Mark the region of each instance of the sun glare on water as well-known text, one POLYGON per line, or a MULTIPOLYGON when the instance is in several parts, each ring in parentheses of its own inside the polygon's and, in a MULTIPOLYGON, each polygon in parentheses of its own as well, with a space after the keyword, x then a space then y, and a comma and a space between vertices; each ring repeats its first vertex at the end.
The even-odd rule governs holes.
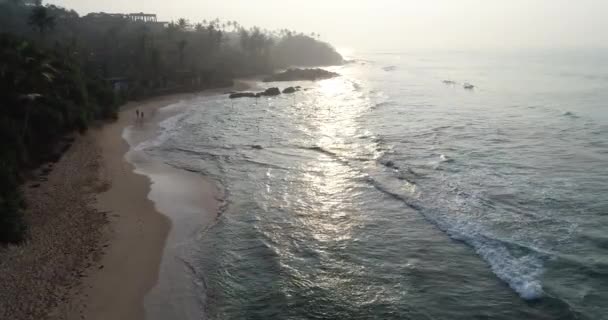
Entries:
POLYGON ((324 80, 319 82, 320 90, 321 93, 326 96, 335 96, 344 93, 347 88, 346 89, 346 84, 342 79, 338 78, 332 78, 334 79, 330 79, 324 80))

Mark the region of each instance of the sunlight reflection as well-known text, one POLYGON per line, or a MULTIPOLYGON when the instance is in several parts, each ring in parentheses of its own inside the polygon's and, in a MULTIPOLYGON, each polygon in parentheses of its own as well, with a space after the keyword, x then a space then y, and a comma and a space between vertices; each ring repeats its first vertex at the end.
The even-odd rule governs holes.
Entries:
POLYGON ((351 201, 346 201, 342 197, 345 189, 349 188, 349 178, 353 176, 350 169, 336 161, 332 161, 326 156, 321 156, 326 159, 318 160, 311 164, 310 170, 317 172, 304 174, 302 178, 305 180, 308 186, 306 196, 310 203, 314 203, 309 212, 302 216, 302 223, 308 227, 311 236, 318 241, 325 242, 341 242, 351 239, 354 228, 359 224, 357 211, 359 211, 357 204, 351 201))
POLYGON ((320 91, 322 94, 332 96, 337 95, 343 93, 348 90, 348 87, 342 78, 334 78, 333 79, 329 79, 320 81, 319 83, 320 91))
POLYGON ((355 199, 344 199, 343 197, 353 185, 353 176, 359 174, 340 158, 352 156, 347 153, 349 140, 357 135, 359 128, 357 120, 365 108, 365 104, 360 101, 352 100, 353 85, 343 78, 335 78, 322 81, 318 83, 319 95, 315 105, 320 108, 311 122, 306 124, 313 131, 317 131, 313 135, 316 141, 311 141, 313 145, 319 148, 316 156, 305 169, 300 177, 307 186, 306 193, 301 195, 307 203, 312 204, 307 211, 301 216, 302 222, 307 228, 310 235, 319 242, 343 242, 352 239, 354 231, 359 224, 360 209, 355 199))

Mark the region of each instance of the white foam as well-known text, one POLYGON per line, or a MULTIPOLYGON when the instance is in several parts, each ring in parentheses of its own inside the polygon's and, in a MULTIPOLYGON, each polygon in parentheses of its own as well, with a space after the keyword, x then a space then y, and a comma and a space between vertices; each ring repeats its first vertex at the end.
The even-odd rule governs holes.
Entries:
POLYGON ((122 137, 130 146, 133 150, 140 151, 150 147, 155 147, 160 145, 168 139, 169 135, 177 125, 179 120, 186 112, 189 108, 190 104, 183 100, 160 108, 157 110, 161 115, 165 113, 176 113, 176 115, 169 117, 158 124, 160 128, 159 133, 154 135, 154 138, 137 143, 137 139, 135 137, 137 128, 133 125, 126 126, 122 133, 122 137))
MULTIPOLYGON (((512 244, 515 248, 520 245, 496 238, 475 216, 461 213, 470 211, 477 200, 477 195, 473 194, 454 197, 450 197, 446 194, 425 193, 417 188, 408 191, 402 182, 398 183, 391 177, 375 171, 368 171, 375 186, 381 190, 397 197, 416 208, 425 218, 452 238, 466 243, 488 264, 495 275, 510 286, 521 298, 528 300, 538 299, 544 295, 541 280, 544 270, 542 254, 531 248, 523 247, 515 253, 509 248, 512 244)), ((451 193, 462 194, 457 187, 446 184, 445 187, 449 188, 451 193)))
POLYGON ((179 124, 186 114, 187 113, 179 113, 160 122, 159 121, 160 133, 153 138, 145 141, 137 145, 134 149, 138 151, 142 151, 146 149, 158 147, 165 143, 179 128, 179 124))
POLYGON ((543 291, 540 279, 544 271, 543 263, 539 256, 534 253, 530 253, 521 257, 514 257, 505 246, 498 243, 492 244, 485 243, 477 238, 466 242, 475 248, 476 253, 482 257, 490 266, 492 270, 499 278, 505 282, 524 299, 529 300, 537 299, 543 296, 543 291))

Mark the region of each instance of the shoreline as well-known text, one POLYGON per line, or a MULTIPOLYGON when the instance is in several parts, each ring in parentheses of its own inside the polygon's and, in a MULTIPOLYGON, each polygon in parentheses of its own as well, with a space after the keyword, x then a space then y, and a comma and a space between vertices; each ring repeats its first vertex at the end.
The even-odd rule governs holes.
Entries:
POLYGON ((107 191, 97 195, 97 210, 110 213, 109 244, 99 262, 100 267, 89 269, 79 294, 74 295, 74 302, 80 306, 71 313, 75 316, 80 315, 87 319, 164 319, 160 315, 168 306, 161 304, 165 294, 180 294, 171 289, 176 285, 166 280, 171 276, 174 283, 180 274, 178 268, 183 267, 174 249, 180 239, 179 234, 187 235, 193 232, 192 228, 209 225, 216 219, 219 205, 213 183, 198 174, 176 169, 150 157, 135 148, 140 143, 159 136, 160 122, 179 113, 175 110, 164 111, 163 108, 183 101, 221 93, 220 89, 203 91, 196 93, 178 94, 154 98, 141 102, 131 102, 121 109, 118 122, 105 125, 93 134, 101 150, 102 160, 110 185, 107 191), (135 109, 145 112, 145 119, 139 121, 135 119, 135 109))
POLYGON ((73 296, 72 304, 77 305, 75 309, 69 310, 72 316, 82 316, 86 319, 144 319, 143 297, 155 284, 166 238, 171 226, 170 220, 155 209, 154 204, 148 197, 150 190, 150 181, 148 177, 134 173, 135 166, 124 159, 126 154, 130 149, 130 145, 122 138, 123 130, 132 123, 134 110, 140 108, 150 115, 159 108, 177 101, 192 94, 179 94, 165 97, 155 98, 141 102, 131 102, 124 106, 119 113, 118 121, 106 124, 92 132, 93 138, 100 148, 102 156, 102 165, 110 185, 107 191, 97 195, 96 209, 103 212, 108 212, 109 227, 106 233, 108 246, 100 259, 98 267, 89 269, 78 293, 73 296))
MULTIPOLYGON (((219 211, 221 195, 213 182, 199 174, 174 168, 149 158, 135 150, 135 145, 158 135, 161 121, 178 113, 174 108, 163 112, 162 107, 198 97, 220 94, 227 90, 244 90, 251 87, 251 81, 240 80, 231 88, 213 89, 192 93, 173 94, 125 104, 120 110, 117 121, 95 125, 82 135, 76 135, 71 146, 56 163, 45 164, 32 173, 33 177, 22 186, 28 206, 25 215, 30 225, 30 239, 23 244, 0 248, 0 318, 25 319, 165 319, 157 312, 168 307, 162 304, 162 296, 180 294, 168 281, 159 282, 160 272, 166 278, 171 275, 172 280, 189 270, 176 270, 185 267, 176 252, 180 232, 189 235, 213 224, 219 211), (145 112, 146 116, 143 122, 135 124, 135 108, 145 112), (126 136, 127 128, 137 133, 135 140, 126 136), (147 309, 154 310, 146 317, 147 309)), ((183 310, 174 310, 173 314, 187 312, 183 310)), ((181 279, 182 285, 191 285, 181 279)))

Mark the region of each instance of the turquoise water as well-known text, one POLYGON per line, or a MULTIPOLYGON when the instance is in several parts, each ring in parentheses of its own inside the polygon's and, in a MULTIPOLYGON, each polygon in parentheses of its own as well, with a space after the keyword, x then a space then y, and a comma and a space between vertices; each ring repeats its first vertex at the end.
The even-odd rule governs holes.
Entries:
POLYGON ((342 77, 318 82, 282 83, 277 86, 300 85, 307 89, 292 96, 286 94, 275 98, 230 100, 225 95, 188 100, 186 111, 163 122, 164 133, 145 151, 170 165, 211 177, 225 193, 223 210, 216 224, 193 235, 182 258, 189 268, 201 317, 214 319, 608 319, 608 61, 607 55, 591 52, 476 53, 471 52, 359 54, 355 63, 333 68, 342 77), (466 91, 462 86, 466 81, 477 87, 466 91))

